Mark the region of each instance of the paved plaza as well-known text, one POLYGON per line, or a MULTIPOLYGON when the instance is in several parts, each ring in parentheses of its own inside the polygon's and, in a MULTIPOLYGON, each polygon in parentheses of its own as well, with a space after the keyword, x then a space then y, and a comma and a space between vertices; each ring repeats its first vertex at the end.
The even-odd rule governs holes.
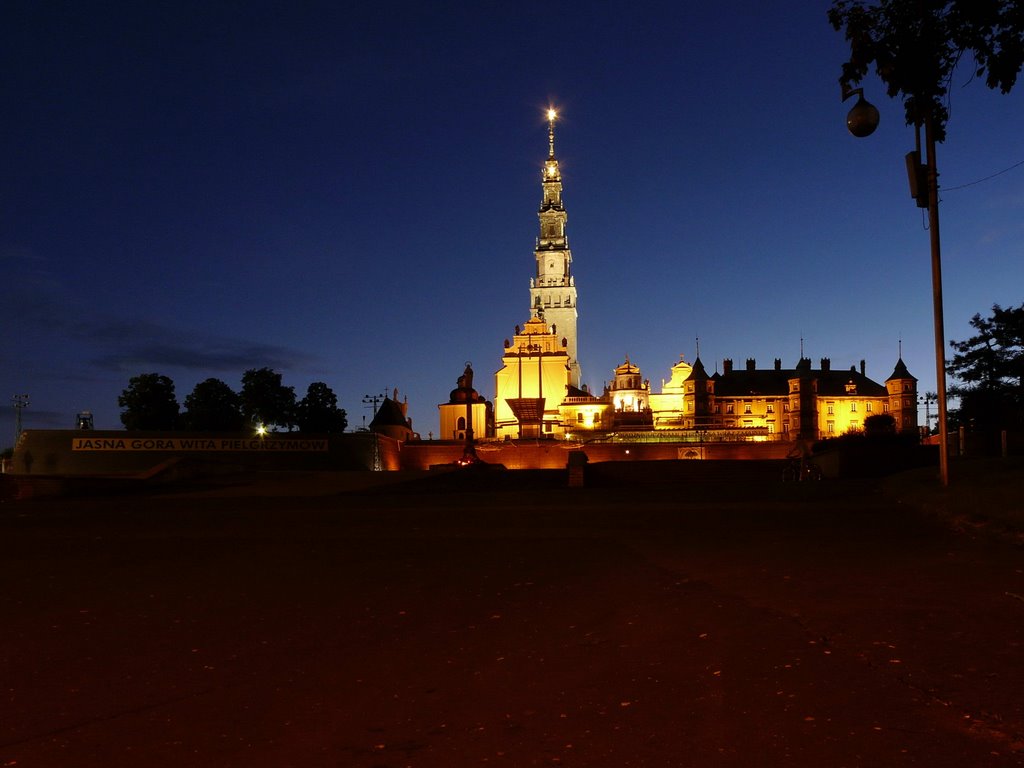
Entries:
POLYGON ((6 502, 1 507, 0 766, 82 768, 119 766, 436 768, 456 766, 1014 766, 1024 762, 1024 550, 1012 543, 951 531, 868 483, 779 486, 756 492, 718 483, 569 488, 554 475, 502 473, 501 482, 422 481, 353 490, 319 486, 302 477, 154 494, 6 502))

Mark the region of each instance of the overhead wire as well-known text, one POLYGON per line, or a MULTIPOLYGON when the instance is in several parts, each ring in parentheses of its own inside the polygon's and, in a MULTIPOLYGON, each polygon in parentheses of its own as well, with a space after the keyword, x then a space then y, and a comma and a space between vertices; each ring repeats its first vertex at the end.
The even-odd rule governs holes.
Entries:
POLYGON ((1018 167, 1024 165, 1024 159, 998 172, 977 180, 967 183, 950 187, 942 187, 940 191, 945 192, 952 191, 966 188, 984 182, 1001 175, 1018 167))

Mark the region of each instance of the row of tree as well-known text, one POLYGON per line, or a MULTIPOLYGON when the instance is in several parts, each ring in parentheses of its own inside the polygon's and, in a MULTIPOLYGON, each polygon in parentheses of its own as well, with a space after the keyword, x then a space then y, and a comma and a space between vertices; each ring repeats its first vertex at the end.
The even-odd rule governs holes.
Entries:
POLYGON ((241 392, 236 392, 220 379, 210 378, 198 383, 185 399, 183 412, 176 398, 174 382, 168 377, 154 372, 130 378, 128 386, 118 398, 118 404, 122 409, 121 420, 127 430, 170 430, 238 432, 262 425, 268 429, 332 434, 343 432, 347 425, 347 411, 338 407, 336 394, 323 382, 310 383, 305 397, 298 401, 293 387, 282 385, 282 375, 269 368, 249 369, 243 374, 241 392))

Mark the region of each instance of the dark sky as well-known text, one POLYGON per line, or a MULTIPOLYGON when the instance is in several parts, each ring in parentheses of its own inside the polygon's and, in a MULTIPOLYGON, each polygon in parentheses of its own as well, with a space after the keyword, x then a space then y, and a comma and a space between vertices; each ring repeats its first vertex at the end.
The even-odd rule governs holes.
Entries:
MULTIPOLYGON (((696 336, 709 371, 728 358, 794 366, 801 350, 843 368, 866 358, 869 376, 883 381, 902 352, 922 391, 935 389, 928 234, 908 192, 903 157, 914 137, 876 78, 864 84, 883 116, 878 133, 862 141, 848 135, 837 81, 846 43, 826 22, 827 2, 710 3, 571 3, 300 3, 6 3, 1 32, 0 262, 5 277, 0 368, 0 447, 13 440, 12 394, 30 393, 26 428, 72 428, 77 410, 92 409, 98 428, 120 428, 116 398, 133 375, 156 371, 174 379, 180 402, 203 378, 218 377, 237 390, 246 368, 272 366, 301 397, 313 380, 331 385, 355 428, 370 418, 362 397, 398 387, 422 436, 437 429, 437 410, 469 359, 482 393, 491 398, 504 339, 527 320, 548 105, 562 113, 556 136, 579 299, 579 341, 584 380, 598 390, 628 353, 657 390, 678 356, 694 357, 696 336)), ((971 314, 1024 300, 1024 166, 967 188, 953 189, 1024 161, 1024 102, 970 82, 969 65, 954 80, 948 141, 940 149, 947 337, 965 339, 971 314)))

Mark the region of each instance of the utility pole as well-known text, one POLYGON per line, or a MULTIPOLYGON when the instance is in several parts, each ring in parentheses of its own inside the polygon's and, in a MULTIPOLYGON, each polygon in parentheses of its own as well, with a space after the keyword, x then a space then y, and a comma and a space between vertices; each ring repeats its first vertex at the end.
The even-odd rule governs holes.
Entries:
MULTIPOLYGON (((943 488, 949 485, 947 396, 945 374, 945 338, 944 334, 939 225, 939 206, 934 117, 930 109, 924 109, 923 114, 915 123, 915 149, 907 154, 906 161, 911 194, 919 208, 926 208, 928 212, 932 283, 933 322, 938 412, 940 481, 943 488), (922 127, 924 131, 925 163, 921 162, 922 127)), ((864 99, 862 88, 849 88, 844 85, 842 95, 843 102, 855 94, 860 98, 848 113, 847 127, 854 136, 861 138, 871 135, 879 123, 879 110, 864 99)))
POLYGON ((386 398, 385 394, 381 393, 379 394, 368 394, 363 397, 362 402, 372 408, 372 417, 375 417, 378 409, 378 405, 386 398))
POLYGON ((15 445, 16 445, 22 433, 22 410, 30 404, 30 396, 27 394, 17 394, 12 397, 13 406, 15 410, 15 445))
MULTIPOLYGON (((384 393, 364 395, 362 401, 367 407, 371 407, 374 419, 378 409, 378 404, 382 402, 387 397, 384 393)), ((380 453, 378 435, 375 431, 373 434, 373 471, 382 471, 383 469, 380 453)))

